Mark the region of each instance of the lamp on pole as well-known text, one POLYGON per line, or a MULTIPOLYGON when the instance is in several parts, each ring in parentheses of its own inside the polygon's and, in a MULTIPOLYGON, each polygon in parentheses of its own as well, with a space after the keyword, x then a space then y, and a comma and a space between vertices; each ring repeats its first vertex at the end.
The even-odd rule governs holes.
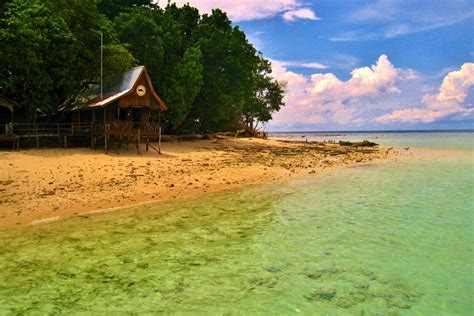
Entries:
POLYGON ((101 62, 101 68, 100 73, 101 71, 100 78, 100 94, 101 100, 103 97, 103 32, 98 30, 91 29, 91 31, 96 33, 100 34, 101 42, 100 48, 101 62))

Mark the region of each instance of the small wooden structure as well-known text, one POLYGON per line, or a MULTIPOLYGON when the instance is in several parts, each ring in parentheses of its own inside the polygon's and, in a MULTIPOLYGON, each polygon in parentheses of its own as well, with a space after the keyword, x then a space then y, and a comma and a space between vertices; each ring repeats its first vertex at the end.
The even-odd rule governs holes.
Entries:
POLYGON ((136 145, 137 153, 141 153, 139 145, 142 140, 146 140, 146 151, 150 147, 160 153, 161 135, 160 121, 156 121, 156 117, 160 117, 161 112, 167 110, 167 106, 155 91, 149 74, 144 66, 140 66, 127 71, 115 82, 105 87, 102 97, 97 95, 98 87, 94 85, 95 92, 70 106, 62 109, 67 115, 72 124, 72 128, 83 129, 85 125, 91 127, 91 143, 95 147, 98 140, 103 138, 105 151, 108 152, 111 138, 116 139, 119 147, 124 142, 128 144, 133 141, 136 145), (158 139, 158 149, 151 145, 150 139, 158 139))
POLYGON ((11 142, 14 149, 18 149, 19 145, 20 137, 17 135, 13 134, 13 120, 14 108, 18 105, 13 101, 5 97, 1 96, 0 97, 0 142, 11 142))

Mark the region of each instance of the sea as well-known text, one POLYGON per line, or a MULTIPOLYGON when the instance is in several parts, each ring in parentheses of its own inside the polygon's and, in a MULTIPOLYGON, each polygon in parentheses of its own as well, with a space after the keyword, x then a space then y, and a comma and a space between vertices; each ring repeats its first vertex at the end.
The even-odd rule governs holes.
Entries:
POLYGON ((40 225, 0 231, 0 314, 106 314, 247 315, 473 315, 474 308, 474 131, 440 132, 270 133, 269 138, 308 141, 369 140, 385 146, 408 148, 423 153, 420 157, 357 167, 231 192, 207 195, 202 197, 136 207, 100 214, 89 214, 40 225))

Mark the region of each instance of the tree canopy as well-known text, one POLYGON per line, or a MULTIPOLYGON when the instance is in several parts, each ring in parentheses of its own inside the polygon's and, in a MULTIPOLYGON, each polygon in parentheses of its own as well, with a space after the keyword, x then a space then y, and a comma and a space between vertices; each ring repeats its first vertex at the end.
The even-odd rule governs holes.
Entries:
POLYGON ((107 81, 133 65, 145 65, 153 80, 158 92, 170 109, 163 117, 165 128, 171 132, 210 132, 241 128, 255 129, 272 119, 272 114, 283 106, 284 87, 271 76, 271 64, 252 45, 241 30, 231 22, 225 13, 218 9, 202 16, 197 9, 187 5, 180 7, 170 3, 163 9, 149 0, 10 0, 2 4, 0 10, 0 41, 3 47, 0 51, 0 93, 18 102, 32 120, 38 111, 45 113, 57 111, 59 105, 75 98, 91 83, 97 83, 99 79, 100 30, 104 36, 104 76, 107 81))

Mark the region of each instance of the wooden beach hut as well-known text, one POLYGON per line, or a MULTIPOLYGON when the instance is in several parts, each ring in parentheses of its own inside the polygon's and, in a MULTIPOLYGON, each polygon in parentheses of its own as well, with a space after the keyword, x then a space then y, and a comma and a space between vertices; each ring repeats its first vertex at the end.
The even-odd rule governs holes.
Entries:
POLYGON ((142 140, 146 140, 146 151, 150 147, 160 153, 161 131, 160 122, 155 118, 160 117, 160 113, 167 110, 167 106, 156 92, 145 66, 138 66, 127 71, 113 83, 105 86, 101 95, 99 86, 92 87, 85 97, 82 97, 71 106, 62 108, 72 123, 72 128, 82 129, 86 126, 91 126, 92 131, 91 136, 93 145, 103 138, 106 153, 109 149, 109 144, 112 139, 117 141, 118 147, 124 142, 128 144, 133 141, 136 145, 137 153, 141 153, 139 145, 142 140), (153 139, 157 139, 159 144, 157 149, 149 142, 153 139))

